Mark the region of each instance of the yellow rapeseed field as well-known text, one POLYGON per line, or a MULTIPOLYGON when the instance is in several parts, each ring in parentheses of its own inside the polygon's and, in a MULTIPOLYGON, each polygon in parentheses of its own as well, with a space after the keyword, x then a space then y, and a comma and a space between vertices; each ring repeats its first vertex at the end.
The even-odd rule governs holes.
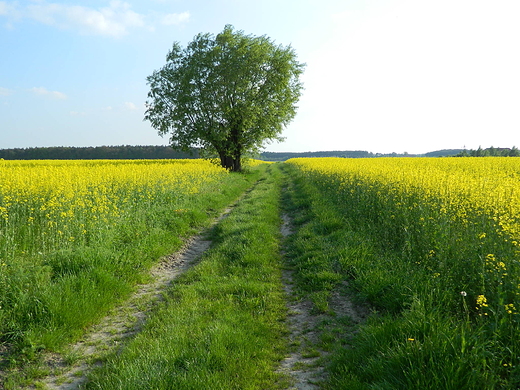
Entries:
POLYGON ((117 223, 117 219, 137 207, 145 207, 147 202, 164 202, 171 201, 173 197, 181 197, 196 193, 204 186, 210 185, 227 172, 204 160, 111 160, 71 161, 49 160, 47 161, 0 161, 0 256, 5 259, 13 256, 17 252, 26 251, 33 247, 43 251, 65 242, 79 240, 94 225, 99 228, 99 223, 108 225, 117 223))
POLYGON ((228 196, 222 187, 234 181, 227 171, 203 160, 106 160, 84 161, 0 161, 0 343, 6 343, 30 359, 36 350, 43 348, 55 348, 71 340, 110 309, 118 300, 128 295, 150 267, 161 257, 182 245, 182 238, 204 223, 209 217, 234 190, 227 188, 228 196))
POLYGON ((289 161, 304 170, 317 172, 331 176, 340 181, 344 187, 363 185, 375 186, 386 189, 385 196, 392 196, 396 204, 412 194, 425 204, 432 203, 441 204, 439 211, 467 223, 467 214, 478 214, 491 217, 505 234, 506 232, 517 246, 520 241, 520 159, 495 157, 495 158, 410 158, 347 159, 337 158, 309 159, 294 159, 289 161))

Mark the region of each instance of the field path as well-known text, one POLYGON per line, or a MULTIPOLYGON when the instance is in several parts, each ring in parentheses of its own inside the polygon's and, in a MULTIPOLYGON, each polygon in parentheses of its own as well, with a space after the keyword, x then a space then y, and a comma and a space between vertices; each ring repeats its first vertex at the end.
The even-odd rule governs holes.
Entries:
MULTIPOLYGON (((95 325, 77 342, 67 347, 65 353, 48 353, 44 355, 41 370, 51 373, 34 384, 38 387, 52 390, 73 390, 83 388, 92 369, 102 364, 104 358, 123 349, 126 341, 141 331, 152 310, 162 299, 172 281, 198 262, 204 252, 209 249, 212 243, 208 238, 211 229, 230 214, 234 207, 256 186, 257 182, 246 191, 202 232, 186 241, 184 247, 175 253, 164 257, 159 263, 150 270, 150 283, 139 285, 135 293, 122 304, 112 310, 108 315, 95 325)), ((299 296, 293 277, 294 271, 287 267, 282 272, 282 279, 286 295, 288 312, 287 325, 289 330, 290 354, 281 361, 278 372, 291 378, 290 390, 313 390, 321 388, 319 384, 327 379, 325 367, 330 353, 321 342, 324 322, 346 317, 350 318, 352 324, 348 330, 353 336, 368 313, 364 308, 356 307, 348 297, 341 285, 332 294, 329 304, 331 312, 318 314, 314 313, 312 301, 299 296)), ((281 236, 285 239, 294 234, 290 215, 282 214, 281 236)), ((282 240, 282 256, 288 256, 283 251, 284 244, 282 240)))
POLYGON ((88 332, 82 339, 69 347, 66 354, 47 354, 44 358, 44 366, 50 369, 51 374, 40 381, 48 390, 68 390, 79 389, 87 380, 87 376, 91 368, 99 364, 103 357, 123 346, 125 340, 139 332, 146 320, 150 311, 161 299, 162 295, 173 280, 197 263, 203 253, 210 247, 211 241, 206 238, 208 231, 228 215, 236 204, 240 201, 242 197, 230 206, 203 232, 190 238, 181 250, 164 258, 150 270, 152 282, 140 285, 137 291, 125 302, 114 309, 88 332))
MULTIPOLYGON (((303 390, 311 390, 318 389, 316 382, 323 378, 323 367, 318 364, 317 357, 305 355, 303 351, 302 339, 307 335, 309 337, 308 330, 316 326, 316 316, 311 316, 311 311, 312 305, 310 301, 293 299, 295 293, 294 291, 293 272, 285 268, 282 273, 285 293, 288 297, 288 310, 289 314, 288 321, 291 344, 296 347, 294 351, 282 361, 281 365, 280 372, 288 374, 292 377, 293 383, 292 389, 303 390)), ((292 234, 291 219, 286 213, 282 215, 283 223, 281 229, 282 236, 285 238, 292 234)))
MULTIPOLYGON (((316 390, 320 388, 319 384, 326 380, 325 364, 330 353, 321 346, 320 339, 324 328, 319 326, 325 322, 331 322, 338 318, 348 317, 353 325, 348 328, 348 333, 352 336, 356 333, 359 325, 363 323, 368 313, 367 308, 354 305, 347 295, 338 290, 333 292, 329 305, 333 314, 316 314, 313 310, 313 305, 311 301, 297 296, 293 276, 293 271, 286 268, 283 272, 283 281, 286 294, 289 316, 288 315, 289 336, 292 347, 292 353, 281 362, 280 372, 287 374, 291 377, 293 383, 289 390, 316 390)), ((282 236, 286 238, 293 233, 291 216, 283 213, 282 217, 283 223, 281 229, 282 236)), ((347 284, 344 282, 343 287, 347 284)))

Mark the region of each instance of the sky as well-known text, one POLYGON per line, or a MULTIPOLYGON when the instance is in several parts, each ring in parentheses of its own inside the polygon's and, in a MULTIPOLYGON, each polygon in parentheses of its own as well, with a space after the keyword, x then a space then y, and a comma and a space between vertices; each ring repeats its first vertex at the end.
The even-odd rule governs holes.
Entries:
POLYGON ((520 146, 520 0, 130 0, 16 0, 0 0, 0 149, 54 146, 168 145, 168 137, 163 138, 143 119, 149 87, 145 78, 165 64, 165 57, 175 41, 185 46, 199 33, 219 34, 228 23, 250 35, 265 35, 283 46, 291 45, 306 68, 301 78, 304 88, 296 117, 283 131, 284 142, 266 144, 265 151, 294 152, 337 150, 364 150, 376 153, 422 153, 443 149, 520 146))

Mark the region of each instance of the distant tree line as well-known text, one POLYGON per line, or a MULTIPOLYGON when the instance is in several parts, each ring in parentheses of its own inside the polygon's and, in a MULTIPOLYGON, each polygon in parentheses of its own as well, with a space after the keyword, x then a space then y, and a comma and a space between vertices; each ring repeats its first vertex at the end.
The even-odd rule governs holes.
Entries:
POLYGON ((421 156, 426 157, 448 157, 453 156, 463 151, 463 149, 442 149, 444 150, 440 150, 426 153, 421 156))
MULTIPOLYGON (((121 146, 75 147, 47 147, 0 149, 0 159, 9 160, 41 160, 48 159, 67 160, 82 159, 86 160, 95 159, 182 159, 199 158, 199 151, 195 148, 190 152, 175 151, 171 146, 136 146, 127 145, 121 146)), ((404 153, 392 153, 386 154, 363 151, 330 151, 308 152, 263 152, 253 157, 267 161, 285 161, 291 158, 312 157, 370 158, 381 157, 441 157, 445 156, 466 157, 505 156, 520 156, 520 151, 516 147, 510 148, 496 148, 492 147, 485 149, 480 148, 476 150, 449 149, 431 152, 420 155, 404 153)))
POLYGON ((462 151, 462 149, 446 149, 425 153, 427 154, 410 154, 406 152, 402 153, 374 153, 366 151, 331 151, 309 152, 262 152, 259 158, 268 161, 284 161, 291 158, 314 157, 331 157, 354 158, 365 158, 388 157, 437 157, 452 156, 462 151))
POLYGON ((457 157, 519 157, 520 153, 519 149, 515 147, 509 148, 496 148, 492 147, 484 149, 480 147, 475 150, 464 150, 454 156, 457 157))
POLYGON ((265 152, 261 153, 259 159, 267 161, 283 161, 287 160, 291 158, 314 157, 333 157, 356 158, 366 158, 375 157, 377 156, 373 153, 365 151, 322 151, 318 152, 265 152))
MULTIPOLYGON (((37 160, 52 159, 67 160, 82 159, 86 160, 93 159, 174 159, 199 158, 198 149, 194 149, 190 152, 175 151, 171 146, 127 146, 72 147, 44 147, 26 148, 0 149, 0 158, 7 160, 37 160)), ((365 158, 387 156, 414 156, 405 154, 390 154, 386 155, 373 153, 365 151, 323 151, 321 152, 306 152, 302 153, 292 152, 264 152, 259 155, 253 157, 267 161, 284 161, 291 158, 302 157, 333 157, 356 158, 365 158)))
POLYGON ((198 150, 194 149, 190 152, 186 152, 176 151, 168 146, 127 146, 109 146, 87 147, 46 147, 26 148, 0 149, 0 158, 7 160, 31 160, 58 159, 63 160, 88 159, 176 159, 199 158, 198 150))

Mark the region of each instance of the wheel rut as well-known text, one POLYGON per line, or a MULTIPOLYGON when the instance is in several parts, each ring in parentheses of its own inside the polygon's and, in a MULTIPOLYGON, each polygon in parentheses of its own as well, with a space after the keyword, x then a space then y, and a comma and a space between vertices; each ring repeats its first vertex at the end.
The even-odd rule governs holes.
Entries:
MULTIPOLYGON (((285 269, 282 274, 282 278, 287 299, 289 336, 292 351, 281 363, 279 372, 290 376, 292 384, 289 390, 315 390, 320 388, 320 383, 324 382, 327 378, 326 370, 327 358, 331 353, 322 347, 321 340, 323 329, 319 324, 339 318, 348 318, 353 326, 348 327, 348 332, 352 336, 357 332, 359 325, 363 323, 370 312, 365 308, 354 305, 347 295, 337 290, 333 292, 328 305, 332 312, 318 314, 313 311, 313 305, 310 300, 301 298, 297 294, 292 269, 285 269)), ((281 229, 281 234, 285 239, 293 233, 291 217, 284 213, 282 217, 283 223, 281 229)), ((283 257, 287 255, 282 252, 283 257)), ((344 282, 343 287, 348 283, 344 282)))

